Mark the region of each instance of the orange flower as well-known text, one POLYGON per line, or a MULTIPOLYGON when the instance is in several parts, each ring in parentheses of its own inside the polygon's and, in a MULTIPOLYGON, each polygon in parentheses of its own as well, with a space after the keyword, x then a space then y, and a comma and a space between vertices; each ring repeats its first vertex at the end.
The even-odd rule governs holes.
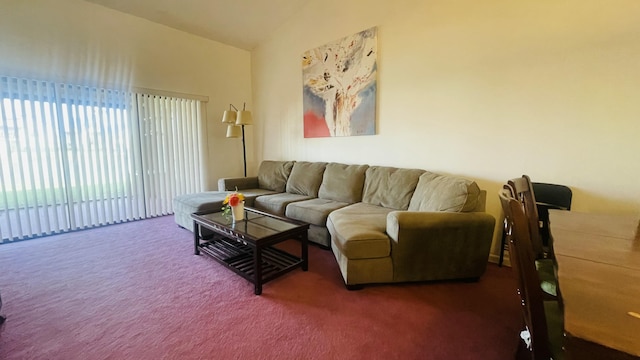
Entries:
POLYGON ((245 196, 241 193, 235 192, 234 193, 228 194, 225 198, 223 204, 228 204, 231 206, 237 206, 240 202, 245 200, 245 196))

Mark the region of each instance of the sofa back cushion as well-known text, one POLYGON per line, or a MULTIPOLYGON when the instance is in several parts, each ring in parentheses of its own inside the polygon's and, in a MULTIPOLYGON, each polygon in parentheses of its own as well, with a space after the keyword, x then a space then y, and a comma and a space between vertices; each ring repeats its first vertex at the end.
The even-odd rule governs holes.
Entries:
POLYGON ((295 162, 292 170, 286 185, 286 191, 287 193, 304 195, 313 197, 317 197, 320 186, 322 182, 324 170, 325 172, 326 162, 307 162, 301 161, 299 162, 295 162))
POLYGON ((425 170, 375 166, 371 166, 366 171, 362 202, 383 207, 400 210, 406 210, 408 206, 419 178, 425 170))
POLYGON ((266 160, 261 163, 258 172, 258 188, 279 192, 284 192, 290 174, 294 163, 293 161, 276 161, 266 160))
POLYGON ((322 183, 320 187, 318 197, 324 199, 342 202, 355 203, 361 201, 365 177, 365 172, 369 165, 349 165, 337 163, 328 163, 326 167, 323 177, 322 183))
POLYGON ((418 184, 412 197, 408 210, 413 211, 434 211, 457 212, 467 212, 474 211, 478 207, 481 200, 481 192, 477 184, 473 181, 453 176, 448 176, 437 174, 430 172, 425 172, 419 179, 418 184))

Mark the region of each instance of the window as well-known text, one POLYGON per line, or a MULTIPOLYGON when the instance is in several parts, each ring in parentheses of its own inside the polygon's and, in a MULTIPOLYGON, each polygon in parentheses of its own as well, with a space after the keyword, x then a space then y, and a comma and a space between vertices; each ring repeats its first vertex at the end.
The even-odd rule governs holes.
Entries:
POLYGON ((176 195, 202 190, 200 169, 201 157, 200 146, 201 102, 196 100, 15 78, 0 77, 0 233, 2 241, 20 239, 169 214, 173 213, 172 200, 176 195))

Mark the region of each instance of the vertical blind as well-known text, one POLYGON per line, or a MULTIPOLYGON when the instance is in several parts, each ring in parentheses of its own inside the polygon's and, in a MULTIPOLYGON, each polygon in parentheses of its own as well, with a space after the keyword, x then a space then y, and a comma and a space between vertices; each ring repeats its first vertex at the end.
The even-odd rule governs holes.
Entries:
POLYGON ((200 139, 201 113, 201 102, 196 100, 7 77, 0 77, 0 234, 2 242, 169 214, 173 213, 172 200, 176 195, 202 190, 200 139))

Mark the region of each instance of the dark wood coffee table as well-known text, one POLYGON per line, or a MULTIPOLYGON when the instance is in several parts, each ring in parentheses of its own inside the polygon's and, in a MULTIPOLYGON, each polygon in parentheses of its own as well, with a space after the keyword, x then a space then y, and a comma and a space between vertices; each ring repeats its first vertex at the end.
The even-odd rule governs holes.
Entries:
POLYGON ((234 223, 230 214, 225 216, 222 212, 210 213, 192 213, 194 224, 194 236, 195 254, 205 253, 254 284, 256 296, 261 294, 263 284, 277 277, 298 267, 304 271, 308 271, 308 232, 309 224, 273 215, 254 209, 245 207, 245 219, 234 223), (299 257, 274 247, 274 245, 288 239, 299 239, 301 244, 301 256, 299 257), (200 228, 205 228, 215 232, 210 239, 202 239, 200 228))

